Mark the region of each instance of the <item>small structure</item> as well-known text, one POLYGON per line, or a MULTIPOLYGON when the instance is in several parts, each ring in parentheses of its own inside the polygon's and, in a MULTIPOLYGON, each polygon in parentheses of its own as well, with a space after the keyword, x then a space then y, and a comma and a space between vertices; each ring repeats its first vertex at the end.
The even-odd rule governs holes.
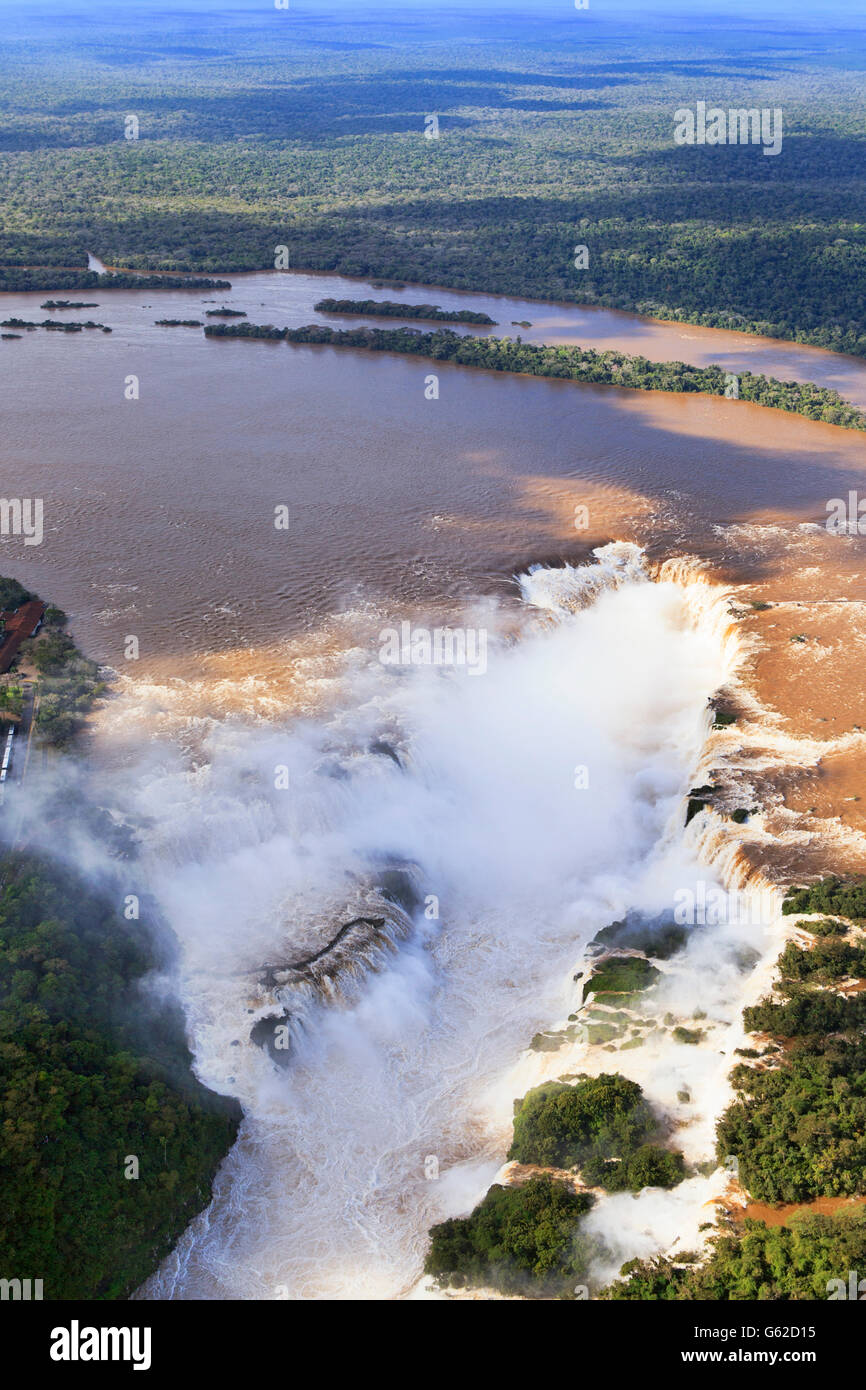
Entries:
POLYGON ((0 622, 3 626, 0 630, 0 674, 7 672, 23 641, 36 635, 41 626, 46 609, 46 604, 39 600, 29 600, 14 611, 5 611, 0 614, 0 622))

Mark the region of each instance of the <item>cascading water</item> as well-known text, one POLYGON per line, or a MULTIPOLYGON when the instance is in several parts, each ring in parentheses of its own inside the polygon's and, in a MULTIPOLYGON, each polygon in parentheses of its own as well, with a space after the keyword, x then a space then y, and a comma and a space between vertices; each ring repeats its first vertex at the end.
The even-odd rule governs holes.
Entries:
POLYGON ((182 729, 114 776, 116 799, 141 831, 137 872, 181 942, 180 982, 198 1073, 214 1089, 239 1096, 246 1113, 241 1135, 221 1172, 213 1202, 140 1294, 144 1298, 390 1298, 407 1294, 419 1279, 429 1225, 472 1208, 504 1161, 516 1088, 568 1068, 525 1050, 533 1034, 564 1019, 575 1006, 574 970, 595 931, 631 910, 668 911, 678 888, 708 876, 682 834, 682 806, 707 733, 707 697, 728 679, 730 659, 711 622, 699 619, 676 582, 651 582, 636 546, 611 545, 583 569, 537 569, 522 579, 521 633, 491 631, 487 671, 382 666, 375 654, 353 661, 329 715, 262 726, 236 720, 182 729), (261 1036, 282 1020, 291 1025, 282 1067, 261 1036), (382 885, 388 871, 412 881, 411 902, 399 902, 382 885))

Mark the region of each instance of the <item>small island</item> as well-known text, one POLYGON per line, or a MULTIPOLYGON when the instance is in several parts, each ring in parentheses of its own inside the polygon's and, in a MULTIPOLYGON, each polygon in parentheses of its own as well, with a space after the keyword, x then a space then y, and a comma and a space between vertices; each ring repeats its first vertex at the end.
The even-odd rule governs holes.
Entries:
POLYGON ((97 302, 83 302, 64 300, 53 300, 49 299, 40 306, 44 310, 81 310, 99 306, 97 302))
POLYGON ((373 316, 432 321, 466 323, 495 326, 495 321, 488 314, 467 310, 444 310, 438 306, 427 304, 408 304, 392 301, 358 300, 339 300, 326 298, 313 305, 316 312, 361 316, 373 316))
POLYGON ((202 322, 199 320, 162 319, 155 321, 156 326, 167 326, 171 327, 182 326, 186 327, 199 328, 203 326, 202 322))
POLYGON ((240 311, 224 306, 217 309, 205 310, 206 316, 211 317, 242 318, 246 317, 245 311, 240 311))
POLYGON ((51 331, 67 333, 77 333, 85 329, 101 331, 108 334, 112 331, 109 327, 93 321, 61 323, 54 320, 45 320, 41 322, 29 321, 16 318, 12 318, 2 321, 1 327, 8 329, 22 329, 30 331, 41 328, 51 331))

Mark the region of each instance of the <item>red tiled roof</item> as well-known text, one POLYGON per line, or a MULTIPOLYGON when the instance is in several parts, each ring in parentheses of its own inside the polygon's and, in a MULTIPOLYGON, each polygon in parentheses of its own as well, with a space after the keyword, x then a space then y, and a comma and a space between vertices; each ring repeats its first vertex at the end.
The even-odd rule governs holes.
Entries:
POLYGON ((1 612, 0 617, 5 621, 5 630, 0 643, 0 673, 6 673, 22 642, 33 635, 37 631, 46 610, 46 604, 38 600, 29 600, 16 610, 1 612))

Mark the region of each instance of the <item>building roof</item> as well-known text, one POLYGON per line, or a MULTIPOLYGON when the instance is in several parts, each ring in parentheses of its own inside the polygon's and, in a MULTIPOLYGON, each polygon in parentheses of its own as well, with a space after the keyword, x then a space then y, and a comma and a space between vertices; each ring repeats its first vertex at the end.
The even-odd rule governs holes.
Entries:
POLYGON ((0 616, 6 625, 0 644, 0 674, 7 672, 24 639, 34 636, 41 623, 46 609, 46 604, 39 600, 29 600, 17 609, 0 612, 0 616))

